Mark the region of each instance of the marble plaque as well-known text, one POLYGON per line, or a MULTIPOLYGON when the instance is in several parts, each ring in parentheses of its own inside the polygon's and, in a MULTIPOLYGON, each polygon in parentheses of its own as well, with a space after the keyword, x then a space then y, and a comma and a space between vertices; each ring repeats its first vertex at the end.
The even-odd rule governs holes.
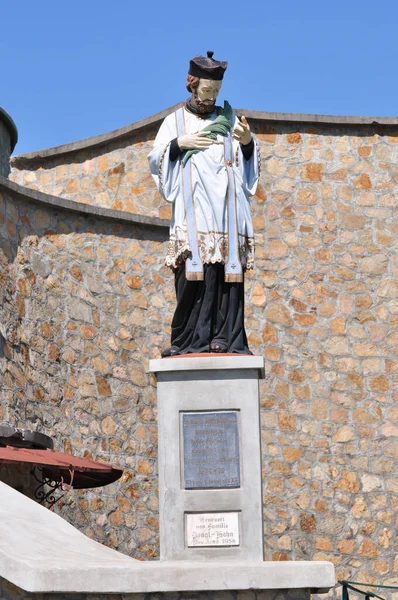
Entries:
POLYGON ((235 488, 240 486, 239 430, 238 425, 238 411, 219 411, 215 412, 182 413, 183 455, 183 477, 185 489, 224 488, 235 488))
POLYGON ((188 547, 199 547, 203 546, 212 547, 239 546, 239 512, 228 512, 224 513, 218 512, 213 513, 186 513, 186 541, 188 547))

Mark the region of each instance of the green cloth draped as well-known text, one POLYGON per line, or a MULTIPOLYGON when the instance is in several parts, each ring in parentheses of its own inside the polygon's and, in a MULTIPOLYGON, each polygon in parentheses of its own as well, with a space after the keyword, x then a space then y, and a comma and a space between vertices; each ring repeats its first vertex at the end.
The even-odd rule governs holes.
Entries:
MULTIPOLYGON (((224 106, 219 115, 212 123, 203 128, 202 132, 207 132, 205 137, 215 140, 218 134, 225 136, 231 129, 233 125, 233 115, 232 108, 228 102, 224 100, 224 106)), ((199 149, 192 149, 186 151, 183 156, 182 161, 182 165, 184 166, 192 155, 200 151, 199 149)))

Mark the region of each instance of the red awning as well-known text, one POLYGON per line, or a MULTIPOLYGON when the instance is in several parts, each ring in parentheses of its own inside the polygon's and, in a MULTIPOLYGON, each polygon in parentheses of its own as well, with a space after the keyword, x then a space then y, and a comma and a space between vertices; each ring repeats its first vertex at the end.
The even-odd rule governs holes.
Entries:
POLYGON ((76 489, 90 488, 102 486, 112 483, 121 477, 123 470, 106 464, 76 457, 65 453, 48 449, 33 449, 8 446, 4 447, 0 447, 0 463, 13 464, 13 463, 24 464, 29 464, 42 468, 44 477, 60 482, 61 480, 66 484, 71 485, 76 489))

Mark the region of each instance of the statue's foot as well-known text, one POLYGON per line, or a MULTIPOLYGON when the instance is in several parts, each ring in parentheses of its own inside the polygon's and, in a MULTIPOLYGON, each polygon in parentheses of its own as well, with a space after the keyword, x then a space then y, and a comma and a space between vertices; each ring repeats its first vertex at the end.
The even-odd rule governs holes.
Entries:
POLYGON ((210 351, 213 353, 227 353, 228 351, 228 349, 226 345, 220 342, 212 342, 210 345, 210 351))
POLYGON ((161 355, 162 357, 163 358, 168 357, 175 356, 179 354, 179 349, 175 346, 171 346, 163 351, 161 355))

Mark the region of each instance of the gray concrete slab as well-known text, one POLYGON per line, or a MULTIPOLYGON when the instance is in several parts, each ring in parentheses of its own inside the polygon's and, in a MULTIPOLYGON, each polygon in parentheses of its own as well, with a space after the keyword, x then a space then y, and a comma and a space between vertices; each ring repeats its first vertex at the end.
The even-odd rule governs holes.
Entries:
POLYGON ((237 355, 226 355, 226 356, 214 354, 203 354, 203 356, 194 356, 186 355, 175 358, 155 359, 150 361, 150 371, 157 373, 163 373, 177 371, 197 371, 231 370, 252 369, 258 371, 258 378, 264 378, 264 358, 261 356, 237 355))

